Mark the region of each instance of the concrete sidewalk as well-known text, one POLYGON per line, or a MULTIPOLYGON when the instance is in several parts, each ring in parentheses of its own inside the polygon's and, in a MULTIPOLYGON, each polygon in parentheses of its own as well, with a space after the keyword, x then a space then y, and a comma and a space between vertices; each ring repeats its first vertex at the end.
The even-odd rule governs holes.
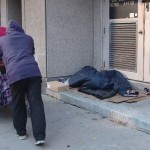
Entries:
POLYGON ((75 106, 83 108, 89 110, 89 111, 98 113, 104 116, 124 125, 130 126, 146 132, 150 132, 150 97, 146 97, 144 100, 133 103, 119 103, 119 104, 103 101, 105 100, 93 99, 89 98, 84 96, 78 92, 68 91, 58 93, 60 94, 59 96, 60 100, 75 106))
POLYGON ((31 118, 28 118, 27 127, 28 138, 25 140, 20 140, 15 134, 12 123, 11 113, 10 109, 6 109, 2 108, 0 110, 0 150, 149 150, 150 145, 150 141, 149 134, 144 133, 132 128, 133 129, 120 125, 119 125, 112 121, 110 121, 101 115, 82 109, 80 109, 64 102, 54 99, 47 95, 42 96, 44 103, 45 110, 47 127, 46 130, 46 143, 43 147, 38 147, 34 145, 34 140, 32 132, 31 118))

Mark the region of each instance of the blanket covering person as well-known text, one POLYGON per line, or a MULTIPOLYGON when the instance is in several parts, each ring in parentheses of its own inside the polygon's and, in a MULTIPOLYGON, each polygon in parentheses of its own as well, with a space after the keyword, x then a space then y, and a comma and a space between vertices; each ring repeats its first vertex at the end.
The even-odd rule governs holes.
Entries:
POLYGON ((25 33, 23 29, 16 21, 10 20, 6 28, 6 35, 0 38, 0 56, 2 56, 3 62, 6 68, 6 71, 8 82, 10 85, 10 87, 12 95, 12 106, 13 120, 13 124, 17 134, 20 139, 26 139, 27 137, 26 127, 27 119, 27 113, 25 101, 25 95, 27 95, 27 98, 30 106, 32 126, 33 130, 33 135, 36 141, 35 144, 38 145, 43 145, 45 142, 46 133, 45 135, 46 126, 45 115, 43 103, 41 96, 41 73, 38 66, 37 62, 35 61, 34 54, 34 42, 32 37, 26 34, 25 33))
POLYGON ((88 66, 86 66, 74 74, 69 78, 69 86, 72 87, 80 87, 78 91, 83 92, 87 94, 93 95, 98 98, 100 99, 104 99, 109 98, 113 96, 118 93, 122 96, 137 96, 139 92, 132 90, 132 87, 128 80, 118 71, 116 70, 107 70, 97 71, 94 67, 88 66))

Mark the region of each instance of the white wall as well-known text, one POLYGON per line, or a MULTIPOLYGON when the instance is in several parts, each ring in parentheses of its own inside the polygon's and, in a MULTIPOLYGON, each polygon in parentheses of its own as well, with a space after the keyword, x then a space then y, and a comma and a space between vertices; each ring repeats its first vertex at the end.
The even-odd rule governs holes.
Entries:
POLYGON ((35 56, 38 63, 43 77, 46 77, 46 38, 45 40, 46 36, 45 21, 45 0, 22 0, 22 20, 23 26, 27 34, 31 35, 33 38, 35 42, 35 51, 36 55, 35 56))
POLYGON ((94 66, 97 70, 101 71, 99 70, 103 69, 103 58, 102 60, 103 54, 103 50, 102 52, 103 47, 101 46, 103 46, 102 42, 103 44, 103 21, 102 23, 103 17, 103 13, 102 15, 103 11, 102 2, 101 0, 94 0, 94 66))
MULTIPOLYGON (((45 0, 22 0, 22 25, 26 32, 34 38, 36 51, 36 58, 43 76, 48 78, 55 77, 70 75, 74 73, 86 65, 90 65, 96 67, 99 71, 101 68, 101 43, 102 39, 101 34, 101 9, 101 0, 46 0, 46 6, 45 4, 45 0)), ((7 21, 6 13, 7 15, 7 8, 6 1, 2 0, 0 1, 3 3, 3 7, 2 15, 3 13, 2 21, 5 25, 7 21)))
POLYGON ((8 19, 7 18, 7 0, 1 0, 1 5, 0 9, 1 13, 1 24, 2 26, 6 26, 7 24, 8 19))

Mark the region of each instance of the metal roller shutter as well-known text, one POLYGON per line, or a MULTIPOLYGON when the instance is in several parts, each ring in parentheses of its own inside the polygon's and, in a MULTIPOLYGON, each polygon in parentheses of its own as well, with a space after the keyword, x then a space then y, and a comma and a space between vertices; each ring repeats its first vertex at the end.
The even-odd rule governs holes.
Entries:
POLYGON ((111 23, 110 26, 110 67, 113 68, 119 69, 123 70, 136 71, 137 65, 137 30, 137 26, 136 22, 133 22, 129 23, 111 23))

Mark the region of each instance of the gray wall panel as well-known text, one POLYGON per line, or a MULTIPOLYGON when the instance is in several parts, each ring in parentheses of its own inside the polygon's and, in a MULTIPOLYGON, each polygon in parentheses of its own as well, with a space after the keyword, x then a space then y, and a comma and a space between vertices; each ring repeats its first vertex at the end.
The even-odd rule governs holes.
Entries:
POLYGON ((93 39, 93 32, 94 34, 93 27, 93 0, 47 0, 46 3, 46 8, 47 30, 47 74, 49 78, 52 77, 64 76, 72 74, 79 70, 82 67, 88 65, 93 65, 94 46, 93 39))

